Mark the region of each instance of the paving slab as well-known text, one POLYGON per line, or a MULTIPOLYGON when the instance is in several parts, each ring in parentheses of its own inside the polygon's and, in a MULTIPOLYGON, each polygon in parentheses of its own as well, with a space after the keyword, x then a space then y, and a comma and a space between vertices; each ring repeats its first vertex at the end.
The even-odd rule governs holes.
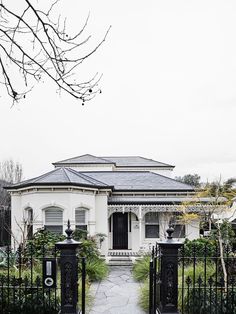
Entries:
POLYGON ((94 297, 93 305, 89 311, 90 314, 147 314, 138 306, 138 296, 140 285, 138 282, 135 282, 132 276, 131 267, 129 266, 111 266, 109 274, 107 278, 103 281, 92 285, 91 290, 94 297))

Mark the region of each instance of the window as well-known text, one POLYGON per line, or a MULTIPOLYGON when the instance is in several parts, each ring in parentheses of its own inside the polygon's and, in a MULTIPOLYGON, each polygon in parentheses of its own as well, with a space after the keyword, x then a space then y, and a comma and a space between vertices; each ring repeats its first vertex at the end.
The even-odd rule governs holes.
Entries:
POLYGON ((33 212, 32 208, 27 208, 25 212, 26 212, 26 219, 27 235, 27 239, 31 240, 33 236, 33 212))
POLYGON ((61 209, 56 207, 52 207, 45 210, 45 229, 57 234, 62 234, 63 232, 63 213, 61 209))
POLYGON ((84 208, 80 208, 75 210, 75 221, 76 229, 84 230, 87 231, 87 210, 84 208))
POLYGON ((148 238, 158 238, 159 236, 159 214, 156 212, 150 212, 145 215, 145 237, 148 238))

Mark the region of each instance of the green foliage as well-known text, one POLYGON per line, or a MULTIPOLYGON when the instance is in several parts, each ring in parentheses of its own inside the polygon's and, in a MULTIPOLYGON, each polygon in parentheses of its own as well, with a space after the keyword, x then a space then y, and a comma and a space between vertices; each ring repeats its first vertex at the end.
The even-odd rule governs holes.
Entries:
POLYGON ((149 275, 150 256, 151 255, 145 255, 140 259, 136 260, 133 266, 133 274, 134 278, 138 281, 144 281, 149 275))
POLYGON ((60 241, 64 241, 65 237, 64 235, 59 235, 44 229, 41 229, 34 234, 32 240, 28 240, 26 246, 25 252, 26 256, 30 256, 32 251, 32 253, 33 257, 39 257, 43 255, 43 249, 45 250, 45 254, 48 253, 53 253, 55 249, 55 244, 60 241))
MULTIPOLYGON (((228 220, 223 220, 223 221, 218 227, 220 232, 221 238, 223 242, 223 243, 231 245, 235 243, 236 239, 235 238, 235 234, 232 227, 232 224, 227 221, 228 220)), ((212 229, 210 235, 210 239, 217 240, 218 238, 218 230, 216 229, 212 229)))
POLYGON ((11 267, 15 266, 17 257, 17 252, 8 251, 10 252, 6 253, 8 252, 2 250, 1 248, 0 251, 0 268, 4 268, 8 267, 8 263, 10 267, 11 267))
POLYGON ((82 240, 87 239, 88 231, 83 229, 76 229, 75 231, 74 229, 73 235, 73 239, 77 241, 81 241, 82 240))
MULTIPOLYGON (((86 263, 86 274, 88 277, 89 281, 100 281, 106 277, 108 273, 108 267, 103 259, 99 258, 95 258, 97 259, 88 259, 86 263)), ((81 269, 78 271, 81 272, 81 269)), ((79 267, 81 267, 80 265, 79 267)))
MULTIPOLYGON (((200 277, 203 278, 204 278, 205 270, 204 262, 202 260, 201 262, 197 262, 195 266, 195 280, 200 277)), ((193 281, 194 273, 194 269, 193 265, 189 265, 185 267, 184 268, 184 280, 185 282, 188 277, 193 281)), ((210 262, 206 263, 206 278, 207 280, 212 276, 215 274, 215 265, 213 262, 210 262)), ((178 280, 180 286, 182 283, 182 268, 183 267, 179 266, 178 273, 178 280)))
POLYGON ((203 288, 201 289, 195 288, 197 289, 192 289, 185 295, 184 302, 184 313, 193 314, 207 314, 212 313, 231 314, 236 313, 236 300, 235 295, 236 291, 231 289, 226 292, 223 291, 223 289, 218 289, 216 292, 216 289, 208 289, 204 290, 203 288))
MULTIPOLYGON (((3 313, 29 313, 33 312, 41 314, 54 314, 58 313, 59 309, 60 300, 59 295, 55 295, 54 293, 43 293, 43 289, 39 285, 37 289, 31 289, 30 276, 27 276, 27 271, 24 271, 21 278, 22 280, 21 290, 17 283, 18 281, 11 273, 9 277, 9 287, 8 284, 8 274, 3 275, 2 272, 0 278, 1 286, 1 290, 0 307, 3 311, 3 313), (13 285, 16 288, 12 288, 13 285)), ((36 282, 34 280, 34 286, 37 286, 36 282)), ((28 269, 28 275, 30 272, 28 269)))
POLYGON ((95 257, 95 259, 100 257, 100 254, 98 250, 97 245, 94 239, 92 238, 90 238, 82 241, 79 253, 80 258, 81 257, 86 257, 87 260, 94 259, 95 257))
MULTIPOLYGON (((92 237, 82 240, 81 245, 79 252, 79 257, 86 257, 86 273, 90 281, 99 281, 103 279, 107 276, 108 271, 108 267, 105 262, 101 257, 97 247, 97 243, 93 237, 92 237)), ((79 266, 79 272, 81 272, 81 263, 79 266)))
POLYGON ((149 308, 149 281, 147 278, 142 285, 141 285, 139 293, 139 304, 142 309, 147 312, 149 308))
POLYGON ((194 248, 195 250, 195 256, 197 257, 201 257, 206 256, 207 258, 210 257, 214 257, 216 252, 216 241, 212 239, 204 238, 200 238, 198 239, 190 240, 186 239, 184 245, 184 256, 186 259, 193 256, 194 248))

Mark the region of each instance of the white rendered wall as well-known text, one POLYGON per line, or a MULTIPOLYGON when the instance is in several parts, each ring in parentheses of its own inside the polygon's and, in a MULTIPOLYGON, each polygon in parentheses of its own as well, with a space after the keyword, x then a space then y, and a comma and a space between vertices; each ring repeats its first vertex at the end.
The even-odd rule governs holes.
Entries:
MULTIPOLYGON (((28 193, 24 193, 20 195, 12 195, 12 232, 18 243, 22 242, 22 233, 20 230, 20 226, 22 226, 23 220, 23 216, 25 209, 29 207, 33 209, 33 232, 34 232, 43 227, 45 222, 44 213, 44 209, 53 206, 61 208, 63 212, 63 231, 65 230, 68 219, 71 221, 72 229, 75 229, 75 209, 79 207, 83 207, 88 209, 88 230, 90 235, 95 235, 96 231, 95 220, 100 221, 99 217, 103 210, 107 212, 107 207, 101 206, 101 201, 97 201, 96 194, 92 191, 75 191, 64 191, 58 192, 54 191, 44 192, 37 191, 28 193), (99 214, 95 215, 98 209, 99 214)), ((103 203, 107 204, 107 197, 106 194, 103 198, 103 203)), ((99 228, 100 232, 106 233, 106 228, 99 228)), ((107 219, 103 221, 107 223, 107 219)))
POLYGON ((103 242, 102 243, 101 249, 101 253, 106 256, 108 249, 108 216, 107 199, 107 195, 105 194, 97 194, 96 197, 96 207, 95 218, 94 216, 96 223, 96 233, 103 233, 107 236, 103 242))
POLYGON ((200 237, 199 232, 200 231, 199 228, 200 220, 198 219, 196 219, 190 222, 186 225, 186 238, 190 240, 198 239, 200 237))

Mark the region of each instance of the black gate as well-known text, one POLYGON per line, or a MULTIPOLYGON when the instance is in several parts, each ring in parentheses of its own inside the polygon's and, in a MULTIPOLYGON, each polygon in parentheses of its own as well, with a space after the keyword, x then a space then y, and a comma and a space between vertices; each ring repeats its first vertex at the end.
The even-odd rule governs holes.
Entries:
POLYGON ((50 248, 45 245, 40 251, 36 251, 32 245, 25 248, 21 247, 14 253, 8 245, 5 251, 0 252, 0 313, 5 314, 24 314, 28 313, 43 314, 51 314, 66 313, 62 309, 67 307, 71 309, 75 306, 75 311, 70 311, 70 313, 78 313, 85 314, 85 280, 86 276, 85 265, 85 258, 79 258, 73 254, 73 248, 70 247, 77 243, 68 237, 65 241, 59 244, 59 247, 62 243, 63 248, 59 250, 54 246, 50 248), (66 255, 65 249, 68 243, 69 242, 69 248, 68 255, 66 255), (72 290, 80 293, 73 297, 72 290), (64 276, 59 276, 64 266, 64 276), (78 272, 79 268, 83 271, 78 272))
POLYGON ((113 249, 128 249, 128 213, 114 213, 113 216, 113 249))
POLYGON ((159 242, 155 249, 153 247, 150 263, 149 288, 149 314, 161 313, 202 314, 236 314, 236 256, 228 245, 219 246, 215 241, 214 246, 205 245, 201 247, 182 245, 176 241, 169 235, 166 241, 159 242))

